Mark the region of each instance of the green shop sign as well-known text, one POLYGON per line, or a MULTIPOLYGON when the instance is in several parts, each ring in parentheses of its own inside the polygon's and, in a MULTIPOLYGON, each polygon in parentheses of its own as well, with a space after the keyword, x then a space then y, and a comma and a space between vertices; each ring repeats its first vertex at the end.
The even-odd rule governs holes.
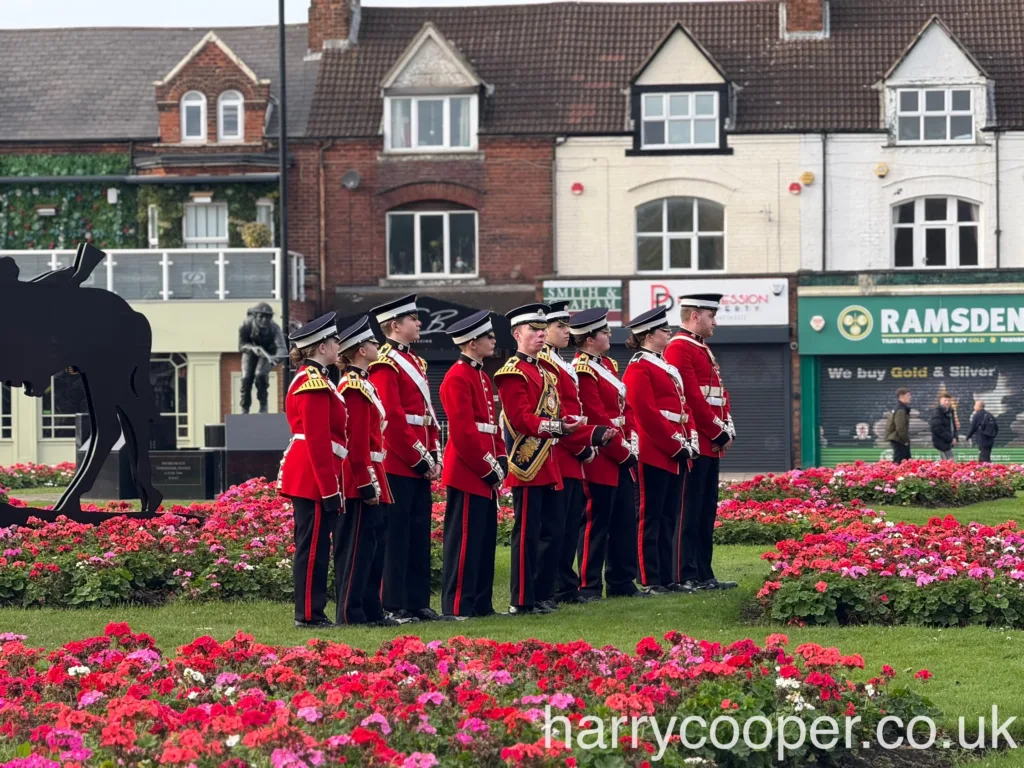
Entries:
POLYGON ((1024 297, 1008 294, 991 295, 815 297, 802 297, 798 299, 800 355, 806 355, 979 353, 1007 353, 1024 351, 1024 297))

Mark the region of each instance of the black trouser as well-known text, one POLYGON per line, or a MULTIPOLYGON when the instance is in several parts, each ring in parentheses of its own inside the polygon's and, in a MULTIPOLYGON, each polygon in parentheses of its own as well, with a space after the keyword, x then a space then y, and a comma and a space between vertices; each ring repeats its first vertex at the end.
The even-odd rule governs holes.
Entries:
MULTIPOLYGON (((554 585, 554 599, 563 600, 576 596, 579 592, 581 574, 577 575, 574 565, 576 560, 578 540, 586 504, 585 493, 585 481, 573 478, 563 478, 564 489, 559 496, 564 510, 563 515, 564 519, 563 534, 557 560, 554 585)), ((543 567, 543 549, 541 553, 541 567, 543 567)), ((543 599, 538 591, 538 600, 543 599)), ((543 543, 544 537, 542 529, 541 539, 543 543)))
POLYGON ((361 624, 378 620, 384 616, 380 606, 380 571, 374 572, 374 563, 382 561, 377 551, 384 543, 377 541, 383 531, 384 507, 380 505, 370 506, 361 500, 346 499, 346 511, 338 516, 335 532, 335 552, 334 557, 337 612, 336 620, 337 624, 361 624))
POLYGON ((517 486, 513 488, 514 523, 511 538, 511 572, 510 585, 511 605, 517 608, 533 608, 536 601, 535 586, 541 523, 545 516, 558 514, 558 508, 561 503, 553 486, 517 486))
POLYGON ((534 601, 538 603, 555 598, 556 577, 559 572, 564 543, 567 513, 567 499, 572 492, 570 482, 563 480, 564 489, 556 494, 550 508, 550 512, 546 511, 538 520, 539 530, 534 578, 534 601))
POLYGON ((616 487, 586 482, 583 484, 585 500, 583 523, 579 530, 577 544, 580 575, 579 594, 589 597, 601 597, 603 589, 602 576, 607 550, 609 526, 617 491, 616 487))
POLYGON ((675 525, 681 504, 682 486, 686 471, 686 464, 680 464, 680 474, 674 474, 651 465, 640 464, 637 545, 640 582, 646 586, 667 586, 672 583, 671 565, 675 525))
POLYGON ((304 498, 292 497, 295 552, 293 560, 294 610, 296 621, 317 622, 326 622, 327 585, 331 554, 331 537, 338 512, 324 512, 320 502, 304 498))
POLYGON ((705 581, 714 578, 712 566, 714 524, 717 516, 719 471, 720 459, 716 457, 701 456, 693 460, 684 484, 681 530, 674 543, 675 580, 680 583, 689 580, 705 581))
POLYGON ((637 549, 634 544, 637 540, 637 486, 633 474, 636 470, 620 468, 618 486, 615 490, 615 497, 608 528, 605 576, 607 595, 612 596, 626 596, 634 594, 638 591, 635 582, 637 575, 637 549))
POLYGON ((910 445, 894 441, 890 441, 893 452, 893 462, 898 464, 911 458, 911 454, 910 445))
POLYGON ((986 463, 991 463, 991 452, 994 445, 979 445, 979 462, 986 463))
POLYGON ((386 541, 383 567, 382 602, 384 608, 391 612, 402 610, 414 612, 430 607, 431 562, 430 551, 430 531, 432 500, 429 480, 388 474, 387 479, 392 493, 393 503, 386 508, 386 541))
POLYGON ((497 518, 497 501, 495 496, 484 497, 448 487, 443 533, 443 569, 441 602, 443 614, 470 617, 493 613, 492 598, 494 564, 496 552, 497 518))

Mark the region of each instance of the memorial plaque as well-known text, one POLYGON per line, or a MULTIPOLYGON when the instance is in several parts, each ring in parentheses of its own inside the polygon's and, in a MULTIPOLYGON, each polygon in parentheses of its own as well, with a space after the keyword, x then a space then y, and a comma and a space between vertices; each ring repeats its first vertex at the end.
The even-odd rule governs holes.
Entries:
POLYGON ((179 499, 202 499, 207 497, 207 480, 206 455, 197 451, 154 451, 150 453, 154 483, 158 484, 168 498, 179 499))

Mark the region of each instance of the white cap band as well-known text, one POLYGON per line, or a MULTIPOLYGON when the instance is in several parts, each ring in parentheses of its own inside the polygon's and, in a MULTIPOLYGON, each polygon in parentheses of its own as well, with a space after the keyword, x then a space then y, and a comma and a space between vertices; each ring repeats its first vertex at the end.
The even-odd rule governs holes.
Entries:
POLYGON ((452 340, 457 346, 472 341, 489 332, 492 331, 492 325, 489 319, 485 323, 470 330, 461 335, 453 336, 452 340))
POLYGON ((379 323, 407 314, 412 314, 417 312, 418 308, 415 302, 409 304, 403 305, 386 311, 375 316, 378 322, 379 323))

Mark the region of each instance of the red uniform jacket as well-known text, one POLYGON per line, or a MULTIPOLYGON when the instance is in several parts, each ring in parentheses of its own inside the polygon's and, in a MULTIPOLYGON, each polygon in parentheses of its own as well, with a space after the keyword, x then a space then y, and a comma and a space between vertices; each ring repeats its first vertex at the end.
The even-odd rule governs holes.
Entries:
POLYGON ((496 489, 485 478, 490 477, 492 482, 501 482, 505 473, 498 460, 506 455, 495 408, 490 378, 484 371, 482 364, 464 355, 449 370, 440 387, 440 399, 448 418, 448 439, 445 447, 442 475, 443 484, 474 495, 490 497, 496 489))
POLYGON ((289 386, 285 403, 285 411, 293 437, 283 456, 278 481, 280 493, 285 496, 317 500, 338 497, 343 487, 343 461, 346 451, 347 410, 344 402, 330 378, 327 368, 311 360, 305 360, 289 386))
POLYGON ((538 359, 518 352, 494 375, 503 409, 502 420, 503 432, 509 464, 509 486, 555 486, 557 490, 563 487, 556 460, 551 455, 559 429, 555 423, 561 417, 556 375, 541 367, 538 359))
POLYGON ((596 458, 583 468, 587 482, 616 487, 619 482, 619 465, 627 461, 632 454, 632 443, 627 431, 625 386, 618 380, 616 361, 603 356, 593 356, 580 352, 573 361, 579 381, 580 398, 582 402, 583 413, 588 419, 588 424, 613 428, 616 432, 607 445, 601 448, 596 458))
POLYGON ((390 504, 392 499, 383 464, 385 455, 384 440, 385 412, 375 388, 368 378, 367 372, 349 365, 340 384, 339 389, 348 409, 349 452, 345 462, 344 492, 346 498, 368 500, 376 499, 383 504, 390 504))
POLYGON ((696 434, 691 429, 691 416, 683 394, 683 385, 675 368, 667 364, 661 356, 646 350, 641 350, 630 361, 623 378, 627 388, 627 400, 634 411, 639 440, 639 461, 678 475, 680 460, 684 461, 697 451, 696 434))
MULTIPOLYGON (((595 455, 597 449, 592 447, 595 424, 589 423, 577 429, 570 435, 561 438, 553 450, 561 476, 565 478, 584 479, 584 466, 583 461, 595 455)), ((578 377, 573 366, 565 362, 556 350, 546 345, 538 356, 544 366, 558 377, 558 390, 561 406, 561 419, 584 416, 580 398, 578 377)))
POLYGON ((386 410, 388 427, 385 436, 387 455, 384 464, 387 473, 407 477, 423 477, 440 458, 439 432, 430 398, 426 375, 426 362, 412 353, 407 345, 391 341, 380 347, 378 360, 370 364, 369 377, 377 390, 386 410), (423 390, 417 382, 422 381, 423 390))
POLYGON ((665 352, 665 359, 679 370, 694 418, 692 423, 699 436, 700 456, 720 457, 725 454, 718 448, 736 435, 731 416, 728 395, 722 384, 718 365, 711 351, 700 336, 684 330, 674 336, 665 352))

